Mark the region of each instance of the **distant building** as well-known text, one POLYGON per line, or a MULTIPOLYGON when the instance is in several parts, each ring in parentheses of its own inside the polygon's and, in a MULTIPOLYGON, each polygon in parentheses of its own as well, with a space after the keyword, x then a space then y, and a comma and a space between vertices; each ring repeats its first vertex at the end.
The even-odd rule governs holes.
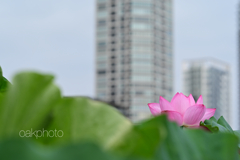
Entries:
POLYGON ((117 105, 119 110, 125 115, 135 121, 148 117, 150 113, 147 103, 154 102, 159 102, 159 97, 160 95, 170 100, 173 95, 173 39, 173 25, 172 0, 155 0, 151 1, 147 0, 96 0, 96 98, 117 105))
POLYGON ((203 97, 203 101, 204 105, 208 108, 217 108, 215 114, 215 118, 219 118, 222 114, 226 120, 230 123, 230 114, 231 110, 230 97, 230 69, 229 65, 220 61, 213 59, 202 59, 198 60, 186 61, 183 64, 183 90, 186 95, 192 94, 196 101, 201 94, 203 97))

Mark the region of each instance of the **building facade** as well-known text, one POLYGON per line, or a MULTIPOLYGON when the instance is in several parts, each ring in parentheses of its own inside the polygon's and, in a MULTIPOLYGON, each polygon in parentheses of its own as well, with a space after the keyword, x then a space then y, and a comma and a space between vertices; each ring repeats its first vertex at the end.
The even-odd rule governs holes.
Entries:
POLYGON ((216 119, 223 115, 226 120, 230 123, 231 122, 230 117, 231 112, 230 95, 230 68, 228 64, 219 61, 214 59, 200 59, 202 60, 186 61, 183 64, 183 90, 186 95, 192 94, 196 101, 201 94, 202 96, 204 105, 208 108, 216 108, 215 117, 216 119))
POLYGON ((106 101, 121 107, 117 108, 125 115, 135 121, 143 119, 150 115, 150 112, 147 104, 151 102, 159 102, 159 97, 160 95, 170 100, 173 95, 173 38, 173 29, 172 0, 96 0, 96 97, 101 100, 106 101))

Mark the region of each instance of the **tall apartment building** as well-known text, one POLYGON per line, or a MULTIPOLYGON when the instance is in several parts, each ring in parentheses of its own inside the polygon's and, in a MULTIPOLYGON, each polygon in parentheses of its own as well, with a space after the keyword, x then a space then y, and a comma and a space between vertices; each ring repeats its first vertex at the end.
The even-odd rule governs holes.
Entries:
POLYGON ((129 117, 134 121, 140 120, 150 115, 150 112, 147 103, 152 102, 159 102, 159 95, 171 100, 173 88, 173 53, 172 40, 173 36, 172 17, 172 0, 96 0, 96 96, 98 99, 116 104, 121 112, 125 115, 129 117))
POLYGON ((203 101, 204 105, 208 108, 216 108, 215 117, 218 118, 223 115, 226 120, 230 123, 231 104, 230 103, 230 69, 229 65, 220 61, 213 59, 204 59, 189 61, 185 61, 183 64, 183 90, 186 95, 192 94, 196 101, 201 94, 203 97, 203 101))

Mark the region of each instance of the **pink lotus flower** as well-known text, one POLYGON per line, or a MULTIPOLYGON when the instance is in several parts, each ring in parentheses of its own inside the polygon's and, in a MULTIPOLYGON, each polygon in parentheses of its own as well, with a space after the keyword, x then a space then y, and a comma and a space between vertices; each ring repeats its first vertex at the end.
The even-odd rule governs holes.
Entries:
POLYGON ((179 126, 194 127, 198 127, 200 123, 200 121, 204 121, 207 119, 211 118, 214 114, 216 110, 215 108, 206 108, 203 104, 202 96, 200 95, 199 99, 198 100, 196 104, 195 101, 191 93, 188 97, 181 93, 176 93, 174 97, 172 98, 171 102, 168 102, 167 100, 160 96, 159 103, 149 103, 148 105, 152 114, 155 116, 161 114, 167 114, 169 120, 177 122, 179 126))

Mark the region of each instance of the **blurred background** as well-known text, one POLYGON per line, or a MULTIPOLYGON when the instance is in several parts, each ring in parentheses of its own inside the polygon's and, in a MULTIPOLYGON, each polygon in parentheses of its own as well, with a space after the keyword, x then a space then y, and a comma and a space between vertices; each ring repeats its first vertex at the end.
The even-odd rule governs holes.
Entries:
POLYGON ((158 97, 162 96, 169 100, 173 97, 176 92, 182 92, 187 95, 192 93, 195 99, 202 93, 204 104, 210 108, 218 108, 217 116, 223 114, 235 130, 239 128, 238 118, 239 98, 238 89, 239 85, 238 76, 238 0, 220 1, 215 0, 211 1, 149 0, 90 0, 86 1, 68 0, 53 1, 41 0, 32 1, 28 0, 18 1, 0 1, 0 64, 3 69, 4 76, 10 80, 16 72, 24 70, 33 70, 50 73, 56 75, 56 80, 64 95, 71 96, 87 96, 109 102, 115 106, 124 114, 134 121, 140 120, 150 115, 147 103, 158 102, 158 97))

